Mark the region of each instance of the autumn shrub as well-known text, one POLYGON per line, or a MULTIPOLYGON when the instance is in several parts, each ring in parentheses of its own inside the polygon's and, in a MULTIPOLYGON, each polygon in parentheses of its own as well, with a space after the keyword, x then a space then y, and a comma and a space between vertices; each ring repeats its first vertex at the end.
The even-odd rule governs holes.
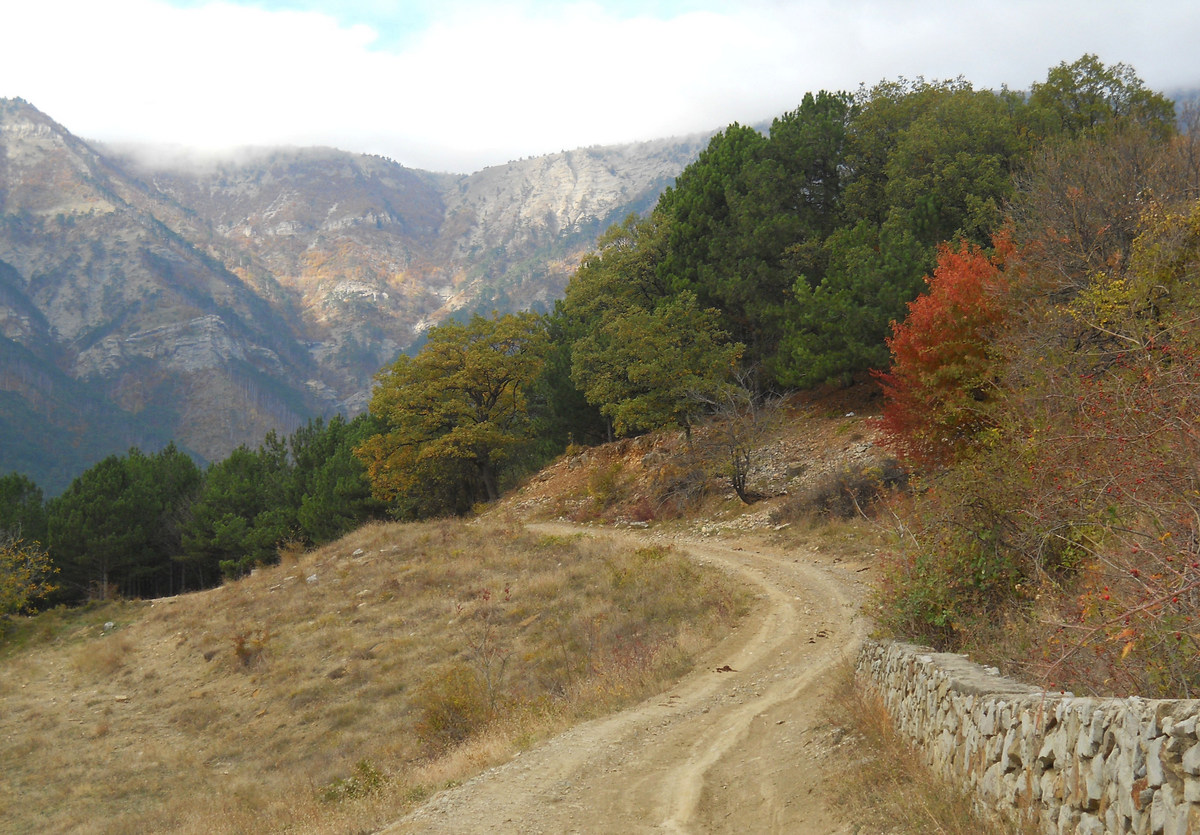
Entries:
POLYGON ((628 509, 627 515, 632 521, 641 523, 653 521, 656 517, 656 511, 654 503, 648 496, 643 495, 637 497, 628 509))
POLYGON ((767 498, 752 485, 752 479, 760 468, 764 450, 784 421, 783 401, 780 397, 759 392, 753 369, 739 374, 737 385, 703 399, 711 411, 701 433, 693 433, 694 443, 693 454, 700 458, 707 472, 727 482, 741 501, 748 505, 767 498))
POLYGON ((488 709, 494 711, 497 707, 504 687, 506 671, 512 654, 511 635, 506 635, 508 621, 512 604, 512 589, 507 585, 497 594, 489 587, 479 589, 471 595, 472 600, 456 602, 455 623, 460 626, 464 652, 484 690, 488 709))
MULTIPOLYGON (((994 340, 1008 312, 1009 277, 1005 268, 1015 249, 1006 236, 996 236, 992 256, 964 242, 956 249, 943 244, 925 292, 908 305, 908 315, 888 340, 892 363, 888 371, 875 373, 885 396, 883 427, 887 444, 907 462, 932 474, 909 500, 900 504, 900 544, 885 560, 882 621, 895 630, 947 648, 961 644, 964 632, 1008 604, 1026 576, 1022 549, 1027 545, 1019 516, 1027 489, 1008 472, 1020 445, 1004 446, 1022 433, 1002 434, 1003 404, 995 403, 1001 366, 994 340)), ((852 509, 858 505, 855 486, 836 481, 825 487, 826 494, 852 509)))
POLYGON ((470 665, 463 663, 452 663, 435 672, 419 686, 414 699, 414 706, 420 715, 414 728, 418 738, 429 753, 441 753, 462 742, 485 726, 493 715, 486 689, 477 671, 470 665))
POLYGON ((1165 143, 1150 129, 1127 120, 1100 134, 1086 134, 1040 144, 1028 165, 1016 173, 1017 193, 1008 207, 1016 239, 1022 243, 1022 260, 1029 269, 1021 292, 1034 292, 1054 302, 1066 301, 1088 286, 1096 275, 1109 271, 1116 264, 1127 263, 1141 228, 1141 216, 1149 198, 1172 203, 1196 198, 1200 191, 1200 135, 1197 129, 1195 106, 1181 113, 1190 124, 1177 136, 1165 143))
POLYGON ((623 469, 620 461, 614 461, 605 465, 599 466, 593 469, 588 478, 588 495, 601 510, 610 506, 620 498, 623 492, 623 469))
POLYGON ((428 752, 439 753, 465 740, 485 725, 492 716, 492 710, 488 702, 486 687, 473 667, 461 662, 455 662, 435 672, 419 686, 414 699, 414 706, 420 715, 415 727, 416 736, 428 752))
MULTIPOLYGON (((922 483, 905 502, 895 505, 902 542, 885 556, 881 620, 894 631, 949 649, 982 649, 981 636, 995 633, 997 622, 1040 623, 1018 656, 988 658, 1042 681, 1094 692, 1121 690, 1158 695, 1195 693, 1198 682, 1194 628, 1200 580, 1200 555, 1196 550, 1196 491, 1192 432, 1170 432, 1164 415, 1147 416, 1168 402, 1110 374, 1104 388, 1117 387, 1138 401, 1117 406, 1108 394, 1101 396, 1085 380, 1068 410, 1019 433, 999 434, 993 447, 922 483), (1141 419, 1154 429, 1139 437, 1133 426, 1141 419)), ((1131 376, 1148 384, 1144 367, 1131 376)))
POLYGON ((946 649, 960 649, 981 624, 992 619, 1018 596, 1030 568, 1025 558, 1027 540, 1021 512, 1029 493, 1024 472, 1010 466, 1011 449, 987 448, 934 477, 917 477, 910 492, 889 503, 897 541, 882 554, 882 575, 877 594, 880 622, 895 633, 946 649))
POLYGON ((289 538, 280 543, 277 547, 278 559, 279 564, 287 566, 293 566, 297 564, 305 552, 307 547, 303 541, 295 538, 289 538))
POLYGON ((249 629, 236 631, 231 637, 235 662, 239 668, 247 668, 252 667, 262 662, 268 644, 272 636, 268 629, 249 629))
POLYGON ((656 505, 663 515, 670 516, 679 515, 696 506, 707 494, 711 479, 701 460, 696 456, 682 452, 662 463, 651 478, 650 489, 656 505))
POLYGON ((1072 333, 1076 347, 1052 388, 1056 400, 1041 428, 1047 455, 1030 465, 1040 477, 1046 519, 1058 520, 1055 539, 1072 544, 1077 564, 1076 581, 1066 588, 1052 620, 1059 626, 1043 640, 1037 666, 1041 675, 1098 691, 1138 692, 1147 695, 1194 696, 1200 688, 1200 640, 1194 627, 1200 612, 1200 401, 1200 296, 1196 282, 1200 253, 1200 206, 1173 210, 1152 204, 1147 206, 1127 264, 1096 275, 1061 311, 1061 326, 1072 333))
POLYGON ((883 502, 894 494, 907 489, 908 473, 894 458, 882 461, 849 463, 836 468, 818 478, 808 487, 799 491, 772 511, 770 517, 773 524, 783 524, 807 518, 820 520, 862 517, 873 517, 883 502))
POLYGON ((53 579, 58 570, 52 563, 50 557, 38 543, 25 541, 21 538, 0 534, 0 635, 6 627, 7 616, 20 614, 28 610, 30 606, 56 589, 53 579))
POLYGON ((1151 696, 1194 696, 1200 688, 1200 472, 1200 295, 1196 281, 1200 255, 1200 208, 1172 211, 1150 206, 1129 260, 1091 277, 1072 298, 1021 314, 1030 327, 1006 336, 1006 363, 990 414, 991 425, 960 451, 955 466, 927 473, 921 489, 897 513, 904 542, 886 560, 881 617, 891 628, 948 648, 976 650, 1030 678, 1084 692, 1133 692, 1151 696))
POLYGON ((370 761, 363 759, 356 763, 352 774, 343 778, 336 778, 319 792, 319 798, 324 802, 341 802, 360 799, 380 791, 387 784, 387 778, 370 761))
POLYGON ((845 465, 829 472, 800 497, 803 504, 820 515, 844 519, 856 516, 868 516, 872 514, 877 504, 896 490, 905 487, 908 477, 907 473, 894 459, 877 463, 859 462, 845 465))
POLYGON ((1200 341, 1191 327, 1160 335, 1160 340, 1115 352, 1105 370, 1080 378, 1069 436, 1062 438, 1063 450, 1075 448, 1062 477, 1076 484, 1072 500, 1090 509, 1093 533, 1082 543, 1084 573, 1078 588, 1075 610, 1065 619, 1079 636, 1047 658, 1057 674, 1086 646, 1095 686, 1131 686, 1157 694, 1194 695, 1200 690, 1200 641, 1195 625, 1200 612, 1200 474, 1195 467, 1200 455, 1200 341))
POLYGON ((992 257, 964 241, 957 250, 945 244, 939 248, 937 266, 932 276, 926 278, 927 290, 908 305, 908 314, 887 340, 892 366, 885 372, 874 372, 885 395, 882 429, 891 446, 908 460, 925 465, 950 463, 990 422, 988 413, 981 405, 991 387, 995 361, 990 348, 990 335, 1004 317, 1007 280, 1003 267, 1013 248, 1007 237, 997 236, 992 257))

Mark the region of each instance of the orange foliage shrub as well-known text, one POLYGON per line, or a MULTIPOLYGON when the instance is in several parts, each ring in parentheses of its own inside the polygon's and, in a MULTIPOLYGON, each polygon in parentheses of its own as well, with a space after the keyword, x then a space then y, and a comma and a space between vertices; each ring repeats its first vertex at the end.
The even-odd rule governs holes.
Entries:
POLYGON ((929 290, 910 303, 905 321, 893 324, 893 335, 886 341, 893 357, 890 371, 874 373, 886 397, 883 418, 884 434, 903 459, 922 464, 945 464, 954 460, 967 442, 975 438, 988 422, 979 405, 985 398, 992 364, 988 335, 1003 321, 1008 280, 1003 267, 1014 249, 1007 237, 997 236, 992 257, 964 241, 957 249, 942 244, 933 276, 926 278, 929 290))

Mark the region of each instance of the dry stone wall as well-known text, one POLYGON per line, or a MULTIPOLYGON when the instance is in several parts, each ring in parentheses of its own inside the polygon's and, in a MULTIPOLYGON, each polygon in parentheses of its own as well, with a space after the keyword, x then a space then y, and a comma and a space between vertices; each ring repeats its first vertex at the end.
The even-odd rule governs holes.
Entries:
POLYGON ((858 677, 881 695, 899 731, 915 743, 933 769, 974 792, 981 806, 1015 819, 1026 814, 1045 833, 1056 835, 1099 835, 1103 833, 1134 833, 1138 835, 1200 835, 1200 701, 1090 698, 1048 692, 1002 677, 995 668, 984 668, 960 656, 902 643, 866 642, 858 661, 858 677))

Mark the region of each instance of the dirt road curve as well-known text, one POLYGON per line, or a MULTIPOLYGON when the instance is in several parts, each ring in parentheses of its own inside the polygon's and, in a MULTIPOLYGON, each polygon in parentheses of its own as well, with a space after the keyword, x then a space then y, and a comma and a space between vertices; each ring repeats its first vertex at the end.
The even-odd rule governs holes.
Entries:
MULTIPOLYGON (((456 788, 441 793, 384 832, 403 833, 791 833, 826 835, 850 831, 833 816, 826 799, 838 790, 823 780, 831 734, 820 715, 834 672, 846 658, 853 658, 866 627, 856 615, 862 584, 854 568, 807 552, 782 552, 748 542, 737 544, 679 538, 663 540, 651 533, 592 533, 670 543, 699 560, 737 572, 761 588, 759 604, 738 630, 706 656, 697 670, 660 696, 615 715, 583 724, 456 788)), ((543 525, 547 532, 566 533, 579 531, 569 526, 543 525)))

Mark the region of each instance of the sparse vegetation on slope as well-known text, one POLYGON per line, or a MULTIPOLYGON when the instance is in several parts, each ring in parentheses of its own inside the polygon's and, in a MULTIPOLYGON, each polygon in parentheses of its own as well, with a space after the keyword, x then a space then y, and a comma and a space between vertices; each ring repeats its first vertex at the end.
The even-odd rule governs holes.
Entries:
POLYGON ((20 623, 5 648, 0 675, 0 756, 6 764, 0 807, 10 831, 143 832, 354 831, 378 827, 429 793, 575 720, 605 712, 649 694, 688 668, 690 655, 729 628, 746 608, 745 594, 723 574, 702 570, 664 548, 633 550, 579 538, 542 536, 500 519, 484 523, 437 522, 415 525, 372 525, 313 553, 286 555, 281 564, 211 591, 150 602, 115 602, 47 612, 20 623))

